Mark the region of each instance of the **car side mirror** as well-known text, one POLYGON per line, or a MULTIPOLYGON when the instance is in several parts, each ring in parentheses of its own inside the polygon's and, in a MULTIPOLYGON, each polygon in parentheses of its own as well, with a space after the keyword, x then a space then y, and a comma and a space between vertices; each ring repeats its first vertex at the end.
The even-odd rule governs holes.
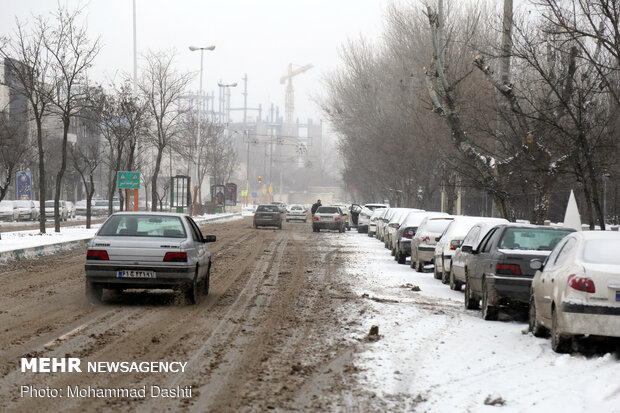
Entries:
POLYGON ((216 236, 214 235, 207 235, 204 239, 204 243, 207 243, 216 242, 216 236))
POLYGON ((435 237, 435 241, 438 242, 440 241, 441 237, 440 235, 439 237, 435 237))
POLYGON ((470 245, 462 245, 461 247, 461 251, 465 253, 473 253, 473 247, 470 245))
POLYGON ((544 266, 543 267, 543 263, 540 260, 536 259, 532 259, 530 262, 530 268, 536 270, 542 270, 544 266))

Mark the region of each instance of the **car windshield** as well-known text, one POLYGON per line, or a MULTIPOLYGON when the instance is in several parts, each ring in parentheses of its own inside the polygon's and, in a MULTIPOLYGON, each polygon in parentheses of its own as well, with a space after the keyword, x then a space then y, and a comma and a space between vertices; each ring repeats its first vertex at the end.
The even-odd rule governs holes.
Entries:
POLYGON ((150 215, 132 215, 117 215, 113 216, 104 223, 97 235, 102 236, 132 236, 155 237, 180 238, 186 238, 186 233, 180 217, 176 216, 150 215))
POLYGON ((339 211, 338 207, 319 207, 317 211, 316 210, 317 213, 330 214, 338 214, 339 212, 339 211))
POLYGON ((451 220, 452 219, 435 219, 431 220, 428 220, 427 224, 425 225, 424 232, 427 233, 434 233, 441 234, 446 227, 450 224, 451 220))
POLYGON ((498 248, 503 249, 536 250, 551 251, 559 241, 573 231, 565 230, 558 230, 542 228, 509 228, 504 232, 498 248))
POLYGON ((257 208, 256 212, 279 212, 279 208, 277 206, 273 205, 261 205, 257 208))
POLYGON ((107 207, 108 205, 108 201, 106 200, 96 200, 94 203, 95 206, 100 207, 107 207))
POLYGON ((47 208, 54 207, 54 201, 52 200, 47 200, 49 201, 45 201, 45 207, 47 208))
POLYGON ((620 265, 620 254, 617 253, 620 249, 620 239, 594 239, 585 241, 583 253, 583 258, 584 262, 590 263, 614 265, 620 265))
POLYGON ((299 206, 295 206, 291 207, 291 210, 301 210, 303 209, 299 206))
POLYGON ((15 202, 18 207, 29 207, 31 206, 30 201, 24 200, 19 200, 15 202))

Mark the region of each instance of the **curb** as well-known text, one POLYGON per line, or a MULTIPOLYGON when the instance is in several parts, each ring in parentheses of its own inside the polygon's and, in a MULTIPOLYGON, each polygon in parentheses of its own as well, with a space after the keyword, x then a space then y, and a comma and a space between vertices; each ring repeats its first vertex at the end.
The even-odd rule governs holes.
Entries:
MULTIPOLYGON (((46 245, 20 249, 9 251, 0 252, 0 263, 7 263, 8 261, 30 259, 53 255, 60 252, 76 249, 87 246, 92 238, 85 238, 87 239, 69 241, 46 245)), ((216 217, 198 221, 198 224, 210 222, 215 222, 238 217, 241 217, 241 213, 236 213, 220 217, 216 217)))

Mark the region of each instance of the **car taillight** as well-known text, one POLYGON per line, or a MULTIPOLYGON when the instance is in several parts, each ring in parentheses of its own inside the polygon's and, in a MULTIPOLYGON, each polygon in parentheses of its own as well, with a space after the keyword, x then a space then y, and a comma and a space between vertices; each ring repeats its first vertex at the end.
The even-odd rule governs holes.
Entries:
POLYGON ((87 260, 109 260, 109 257, 107 251, 103 250, 88 250, 87 253, 87 260))
POLYGON ((315 216, 314 215, 313 220, 314 220, 318 221, 319 219, 319 217, 315 216))
POLYGON ((421 242, 426 242, 430 240, 431 239, 427 236, 425 236, 421 238, 421 242))
POLYGON ((593 280, 589 278, 585 277, 578 276, 575 274, 570 274, 567 280, 569 286, 574 289, 585 292, 590 293, 595 293, 595 286, 593 280))
POLYGON ((166 262, 187 262, 187 253, 185 252, 167 252, 164 257, 163 261, 166 262))
POLYGON ((334 221, 335 220, 336 221, 340 221, 341 218, 339 217, 335 217, 334 221))
POLYGON ((463 243, 459 240, 452 240, 450 243, 450 250, 454 250, 458 249, 461 245, 463 243))
POLYGON ((415 230, 411 229, 408 229, 403 232, 403 237, 408 238, 412 238, 415 234, 415 230))
POLYGON ((497 274, 510 275, 521 275, 521 273, 519 265, 515 264, 497 264, 496 268, 496 272, 497 274))

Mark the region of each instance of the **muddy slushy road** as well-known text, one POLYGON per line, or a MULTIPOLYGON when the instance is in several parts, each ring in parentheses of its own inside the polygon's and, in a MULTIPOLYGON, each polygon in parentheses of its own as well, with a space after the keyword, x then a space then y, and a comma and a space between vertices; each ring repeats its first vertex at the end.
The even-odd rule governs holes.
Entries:
POLYGON ((346 237, 361 236, 356 233, 312 232, 309 224, 285 223, 283 230, 251 228, 251 218, 203 225, 203 233, 217 235, 217 243, 209 244, 213 258, 210 293, 194 306, 188 305, 176 294, 166 291, 147 292, 135 290, 119 294, 106 290, 103 304, 90 304, 84 295, 84 249, 35 260, 14 262, 0 268, 0 411, 206 411, 210 412, 284 410, 322 411, 327 410, 357 410, 360 404, 371 410, 381 410, 381 401, 355 384, 349 373, 354 369, 352 359, 358 347, 370 345, 365 339, 369 326, 364 320, 367 300, 352 292, 350 278, 343 269, 346 256, 355 252, 347 246, 346 237), (21 357, 79 357, 83 363, 102 361, 187 361, 185 373, 92 373, 22 373, 19 366, 21 357), (67 386, 103 388, 192 388, 191 397, 80 398, 67 396, 67 386), (59 389, 62 397, 33 397, 19 393, 23 384, 38 389, 59 389))

